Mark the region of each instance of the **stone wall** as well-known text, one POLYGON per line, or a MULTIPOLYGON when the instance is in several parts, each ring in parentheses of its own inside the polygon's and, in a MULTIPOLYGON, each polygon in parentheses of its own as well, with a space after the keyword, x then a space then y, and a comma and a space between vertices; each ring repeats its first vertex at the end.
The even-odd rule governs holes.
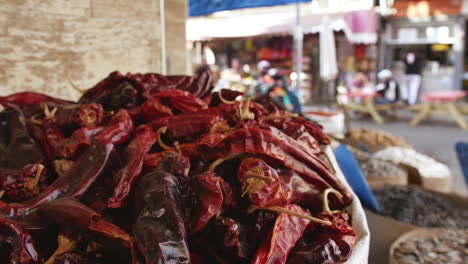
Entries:
MULTIPOLYGON (((75 99, 80 95, 71 88, 67 81, 67 73, 78 87, 88 88, 115 70, 123 72, 160 72, 161 62, 159 0, 45 0, 41 1, 31 0, 0 0, 0 95, 27 90, 37 91, 64 98, 75 99)), ((170 73, 183 73, 185 69, 185 57, 180 56, 185 53, 185 34, 178 40, 168 37, 172 45, 167 45, 170 64, 170 73)), ((170 8, 179 8, 174 14, 183 18, 166 19, 166 26, 173 29, 169 32, 185 32, 185 1, 170 0, 166 2, 177 2, 176 6, 166 5, 166 12, 172 12, 170 8)))

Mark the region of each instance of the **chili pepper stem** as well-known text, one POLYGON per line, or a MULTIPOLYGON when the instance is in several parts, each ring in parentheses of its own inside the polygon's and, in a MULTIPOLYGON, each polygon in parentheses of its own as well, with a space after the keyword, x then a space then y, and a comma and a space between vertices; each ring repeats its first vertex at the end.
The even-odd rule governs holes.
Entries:
POLYGON ((214 123, 210 129, 210 133, 224 133, 236 130, 237 124, 236 126, 231 128, 228 124, 224 123, 225 122, 217 121, 219 122, 214 123))
POLYGON ((328 198, 328 196, 330 193, 334 194, 341 200, 343 197, 343 195, 339 192, 336 190, 332 188, 329 188, 325 190, 323 196, 323 213, 330 215, 332 215, 340 211, 338 210, 330 210, 328 198))
POLYGON ((38 125, 42 125, 43 123, 42 121, 37 118, 42 114, 36 114, 34 115, 30 118, 31 122, 38 125))
POLYGON ((33 190, 37 185, 40 179, 41 174, 44 169, 44 166, 40 164, 39 164, 36 170, 36 174, 34 178, 33 179, 27 178, 25 184, 26 189, 31 190, 33 190))
POLYGON ((213 172, 216 168, 218 166, 225 161, 242 156, 244 154, 242 153, 235 153, 216 160, 209 166, 208 170, 209 172, 213 172))
POLYGON ((51 112, 48 107, 47 104, 42 103, 40 106, 42 109, 44 113, 45 119, 52 119, 54 118, 57 111, 58 110, 57 107, 54 107, 51 112))
POLYGON ((5 193, 5 190, 1 190, 0 193, 0 200, 2 198, 5 193))
POLYGON ((275 180, 274 178, 270 177, 264 176, 262 171, 261 168, 256 167, 249 170, 249 171, 244 174, 243 178, 245 181, 245 183, 242 188, 243 191, 241 195, 242 197, 246 194, 250 194, 258 192, 264 186, 265 182, 274 182, 275 180))
POLYGON ((241 126, 242 121, 245 119, 253 119, 255 118, 255 114, 249 111, 250 102, 250 98, 249 98, 241 105, 237 109, 238 120, 237 123, 231 130, 236 130, 240 128, 241 126))
POLYGON ((282 213, 301 218, 309 220, 313 222, 329 226, 333 225, 330 221, 317 218, 308 215, 304 215, 285 208, 284 207, 276 206, 260 207, 252 204, 248 210, 249 215, 250 214, 258 210, 264 210, 278 213, 282 213))
POLYGON ((76 246, 76 242, 70 239, 69 239, 62 235, 59 235, 57 238, 58 246, 56 250, 53 254, 45 263, 46 264, 53 264, 56 256, 73 250, 76 246))
POLYGON ((84 117, 85 123, 89 126, 94 126, 96 122, 97 119, 96 112, 85 109, 84 117))
POLYGON ((271 116, 267 116, 262 118, 263 121, 278 120, 282 120, 292 118, 296 118, 300 116, 296 113, 291 113, 293 114, 283 115, 271 116))
POLYGON ((219 95, 219 99, 220 99, 222 103, 227 104, 234 104, 236 101, 235 100, 231 101, 227 100, 224 98, 223 98, 221 90, 218 94, 219 95))
POLYGON ((167 127, 165 125, 164 127, 160 127, 157 131, 156 133, 157 135, 157 141, 160 146, 164 149, 167 150, 167 149, 171 149, 171 147, 170 147, 163 142, 161 136, 161 134, 165 133, 167 131, 167 127))

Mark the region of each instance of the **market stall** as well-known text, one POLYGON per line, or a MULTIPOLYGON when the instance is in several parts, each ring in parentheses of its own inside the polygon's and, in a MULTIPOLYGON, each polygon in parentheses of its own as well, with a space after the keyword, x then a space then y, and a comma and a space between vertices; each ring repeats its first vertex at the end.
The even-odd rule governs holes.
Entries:
POLYGON ((264 104, 247 99, 235 101, 239 94, 227 90, 211 93, 213 86, 211 72, 206 70, 195 76, 166 76, 154 73, 136 74, 114 72, 91 88, 79 91, 83 94, 76 102, 32 92, 23 92, 0 97, 1 113, 0 177, 3 187, 0 208, 0 224, 10 247, 0 247, 0 255, 14 263, 68 263, 72 261, 104 263, 153 263, 155 259, 162 262, 193 263, 270 263, 273 259, 282 263, 322 263, 330 258, 347 263, 366 263, 369 249, 369 233, 363 208, 343 176, 329 145, 330 139, 317 124, 289 112, 278 110, 271 101, 264 104))

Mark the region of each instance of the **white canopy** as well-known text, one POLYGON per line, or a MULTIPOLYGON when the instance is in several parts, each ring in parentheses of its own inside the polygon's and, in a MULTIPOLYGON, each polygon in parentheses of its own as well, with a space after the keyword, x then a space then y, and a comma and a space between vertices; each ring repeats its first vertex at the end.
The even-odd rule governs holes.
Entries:
MULTIPOLYGON (((294 5, 237 10, 220 12, 210 16, 202 17, 189 18, 187 22, 187 39, 192 41, 207 40, 219 38, 232 38, 249 37, 267 35, 273 35, 292 34, 296 18, 295 15, 294 5)), ((329 26, 335 31, 339 31, 343 30, 349 41, 353 43, 373 44, 377 42, 377 32, 373 29, 366 32, 359 32, 353 25, 355 18, 355 11, 344 13, 332 13, 324 14, 314 13, 309 6, 303 4, 301 22, 305 33, 319 33, 321 29, 321 25, 324 15, 330 21, 329 26)), ((370 15, 367 19, 376 19, 376 16, 370 15)), ((376 22, 369 22, 372 24, 376 22)))

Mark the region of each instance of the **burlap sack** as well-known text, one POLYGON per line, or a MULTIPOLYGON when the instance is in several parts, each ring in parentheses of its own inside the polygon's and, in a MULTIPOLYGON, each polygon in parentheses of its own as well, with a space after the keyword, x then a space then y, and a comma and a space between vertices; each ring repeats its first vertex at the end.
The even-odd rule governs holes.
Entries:
POLYGON ((346 263, 349 264, 367 264, 368 262, 369 249, 370 239, 370 234, 365 213, 360 201, 357 196, 356 196, 347 182, 338 164, 334 154, 332 148, 328 146, 325 148, 325 152, 338 178, 342 180, 350 192, 352 192, 354 198, 352 203, 346 210, 350 213, 352 221, 352 226, 355 231, 357 235, 357 242, 352 252, 352 255, 346 263))

